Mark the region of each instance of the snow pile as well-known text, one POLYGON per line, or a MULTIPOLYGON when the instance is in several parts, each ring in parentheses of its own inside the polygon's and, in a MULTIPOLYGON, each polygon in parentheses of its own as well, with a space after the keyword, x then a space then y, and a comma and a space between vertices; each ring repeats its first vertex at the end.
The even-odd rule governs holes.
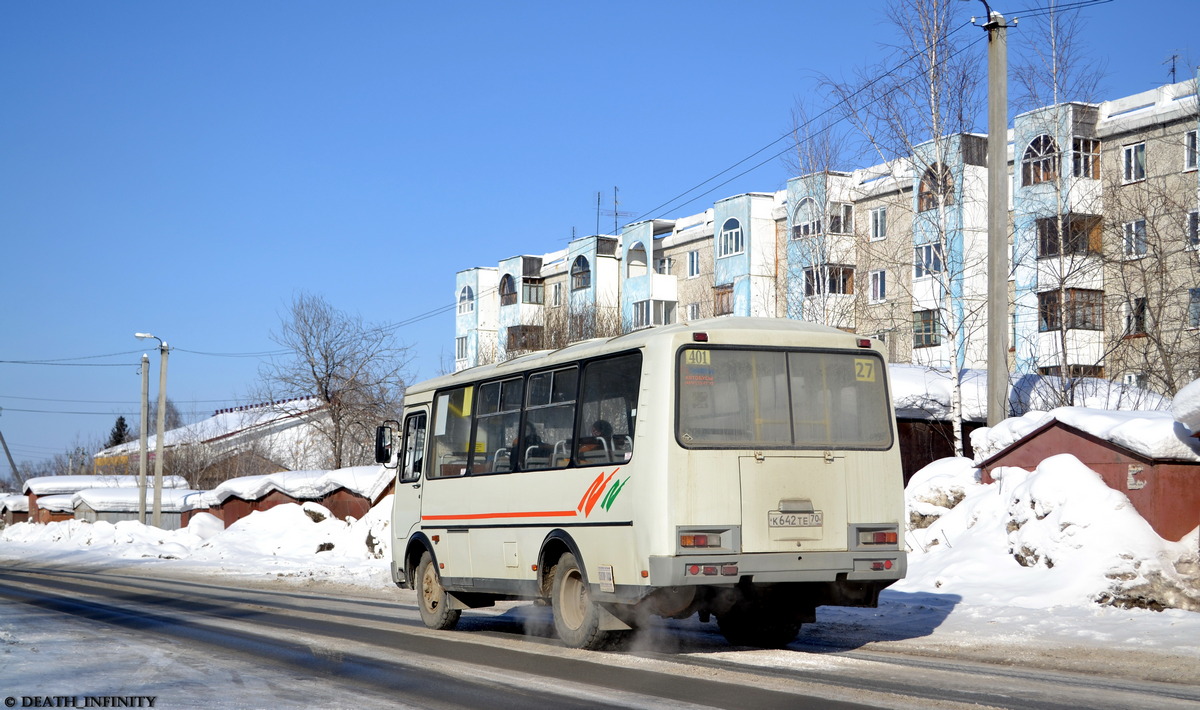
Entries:
POLYGON ((978 475, 969 459, 958 457, 950 457, 933 462, 914 475, 906 488, 906 504, 910 529, 924 529, 955 507, 970 494, 979 488, 978 475), (963 471, 970 471, 970 476, 964 475, 963 471))
POLYGON ((256 511, 225 529, 221 521, 209 513, 197 514, 185 529, 169 531, 129 521, 115 523, 74 520, 45 524, 20 523, 0 530, 0 543, 12 549, 26 548, 36 560, 36 551, 52 547, 57 551, 87 552, 89 561, 98 556, 126 560, 175 560, 174 564, 244 576, 289 576, 320 577, 378 585, 389 582, 391 496, 387 496, 361 520, 340 521, 326 508, 315 503, 278 505, 266 511, 256 511))
POLYGON ((123 521, 115 523, 100 521, 94 523, 76 519, 46 524, 23 523, 10 526, 0 533, 0 541, 36 546, 44 546, 49 543, 60 549, 93 550, 107 556, 122 559, 154 558, 163 559, 177 559, 186 555, 190 549, 201 543, 203 539, 186 529, 169 531, 145 525, 135 521, 123 521))
POLYGON ((977 462, 981 463, 1054 419, 1099 438, 1112 442, 1132 451, 1154 459, 1184 461, 1200 461, 1200 440, 1191 437, 1191 432, 1168 411, 1124 411, 1104 410, 1079 407, 1061 407, 1047 412, 1033 411, 1022 416, 1006 419, 994 427, 983 427, 971 433, 971 441, 977 462))
POLYGON ((1177 543, 1162 540, 1135 510, 1123 494, 1106 486, 1100 477, 1068 453, 1047 458, 1033 473, 1011 467, 994 470, 995 484, 977 485, 977 472, 965 458, 938 461, 914 475, 906 492, 910 519, 918 519, 927 526, 907 532, 911 549, 909 576, 892 588, 912 592, 936 590, 959 595, 968 603, 1044 608, 1086 602, 1157 609, 1176 608, 1200 611, 1200 564, 1196 552, 1200 528, 1177 543), (958 500, 950 507, 938 502, 958 500))
POLYGON ((1176 420, 1182 424, 1188 431, 1194 434, 1200 431, 1200 380, 1196 380, 1179 390, 1172 402, 1171 411, 1176 420))

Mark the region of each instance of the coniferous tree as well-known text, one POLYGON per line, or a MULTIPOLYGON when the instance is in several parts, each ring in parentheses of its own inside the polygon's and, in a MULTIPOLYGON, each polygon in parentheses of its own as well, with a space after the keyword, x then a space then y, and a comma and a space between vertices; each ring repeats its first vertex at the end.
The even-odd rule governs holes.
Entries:
POLYGON ((118 416, 106 442, 104 448, 114 447, 132 440, 133 434, 126 422, 124 416, 118 416))

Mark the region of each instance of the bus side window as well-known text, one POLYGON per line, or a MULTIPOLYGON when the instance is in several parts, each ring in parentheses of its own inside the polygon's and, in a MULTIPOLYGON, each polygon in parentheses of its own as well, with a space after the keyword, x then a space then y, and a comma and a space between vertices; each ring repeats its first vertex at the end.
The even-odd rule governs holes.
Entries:
POLYGON ((526 397, 525 428, 526 434, 520 447, 521 465, 522 470, 538 470, 566 466, 575 416, 576 394, 578 372, 574 366, 557 370, 535 373, 529 377, 526 397))
POLYGON ((426 473, 427 478, 439 478, 465 475, 467 470, 474 396, 474 389, 471 385, 438 393, 434 401, 433 424, 433 458, 431 467, 426 473))
POLYGON ((632 458, 634 433, 641 375, 641 353, 638 352, 588 363, 583 372, 580 402, 579 432, 577 438, 576 461, 578 465, 603 465, 626 462, 632 458))
POLYGON ((414 482, 420 479, 424 457, 426 426, 426 415, 424 411, 407 417, 405 425, 403 456, 403 464, 400 475, 400 482, 414 482))

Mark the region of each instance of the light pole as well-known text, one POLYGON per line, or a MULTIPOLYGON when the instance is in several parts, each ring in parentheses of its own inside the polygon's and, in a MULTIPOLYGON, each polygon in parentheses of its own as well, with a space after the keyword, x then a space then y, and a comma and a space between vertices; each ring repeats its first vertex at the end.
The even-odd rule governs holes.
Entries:
POLYGON ((163 481, 163 464, 165 456, 165 438, 164 426, 166 402, 166 385, 169 347, 162 339, 148 333, 135 333, 135 337, 142 339, 154 339, 158 341, 161 358, 160 363, 160 378, 158 396, 158 407, 156 423, 155 487, 153 501, 152 526, 161 527, 161 504, 163 481))
POLYGON ((141 398, 139 448, 139 513, 138 522, 146 524, 146 483, 148 424, 149 356, 143 353, 141 361, 141 398))

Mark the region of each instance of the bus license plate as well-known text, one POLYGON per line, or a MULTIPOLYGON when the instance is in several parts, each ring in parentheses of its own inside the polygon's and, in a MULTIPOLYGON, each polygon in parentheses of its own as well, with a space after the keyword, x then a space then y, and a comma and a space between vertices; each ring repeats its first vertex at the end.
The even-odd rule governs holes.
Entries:
POLYGON ((769 527, 821 527, 823 524, 823 515, 822 511, 818 511, 809 513, 787 513, 779 511, 769 511, 768 516, 768 521, 769 527))

